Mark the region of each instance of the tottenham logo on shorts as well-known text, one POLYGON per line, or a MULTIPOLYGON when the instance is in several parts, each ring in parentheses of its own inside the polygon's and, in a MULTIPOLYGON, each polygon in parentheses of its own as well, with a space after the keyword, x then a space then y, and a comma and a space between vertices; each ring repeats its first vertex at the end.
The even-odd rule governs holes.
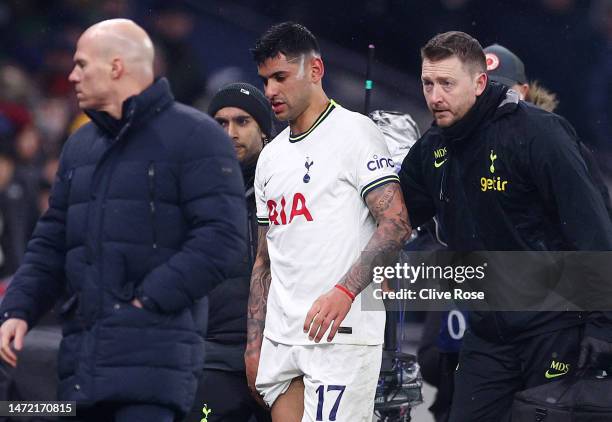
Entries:
POLYGON ((381 157, 380 158, 376 155, 374 155, 372 160, 368 161, 367 166, 368 170, 373 171, 384 168, 385 167, 393 168, 395 164, 391 158, 381 157))
POLYGON ((312 162, 309 157, 306 157, 305 166, 305 167, 307 171, 303 178, 303 182, 305 183, 309 183, 310 179, 309 171, 310 167, 314 164, 313 160, 312 162))

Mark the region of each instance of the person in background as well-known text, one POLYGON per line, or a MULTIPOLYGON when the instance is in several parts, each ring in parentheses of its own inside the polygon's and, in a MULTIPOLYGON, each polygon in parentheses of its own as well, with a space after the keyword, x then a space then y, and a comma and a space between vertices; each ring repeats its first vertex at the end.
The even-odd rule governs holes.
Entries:
POLYGON ((246 214, 239 166, 227 135, 205 114, 174 101, 167 79, 153 79, 153 45, 147 33, 130 19, 112 19, 92 25, 79 38, 69 79, 76 89, 78 103, 91 120, 72 135, 64 146, 48 209, 38 222, 23 260, 0 307, 0 358, 16 367, 26 332, 63 296, 60 314, 64 326, 58 361, 58 399, 77 402, 77 418, 83 421, 150 422, 171 422, 187 413, 192 405, 205 353, 197 319, 200 299, 221 283, 244 255, 246 214))
MULTIPOLYGON (((519 93, 520 99, 529 102, 542 109, 554 113, 559 103, 558 96, 535 81, 528 81, 523 61, 515 54, 505 47, 498 44, 494 44, 484 49, 489 78, 493 81, 505 85, 519 93)), ((587 165, 594 184, 601 193, 609 214, 612 220, 612 204, 607 185, 600 167, 600 163, 592 150, 581 139, 574 130, 574 136, 577 140, 580 152, 587 165)))
POLYGON ((246 343, 247 309, 251 272, 257 251, 258 233, 254 188, 255 169, 260 153, 272 134, 272 110, 269 102, 258 88, 246 83, 232 83, 221 88, 213 97, 208 108, 208 114, 214 118, 231 138, 242 170, 247 208, 247 254, 225 282, 215 288, 208 296, 208 321, 205 339, 205 369, 200 379, 194 405, 187 421, 200 422, 204 404, 209 409, 208 422, 248 422, 252 415, 257 422, 271 422, 269 410, 260 405, 250 393, 246 378, 244 358, 246 343))
POLYGON ((559 104, 556 94, 543 87, 536 81, 528 81, 525 71, 525 67, 523 61, 511 51, 502 45, 494 44, 484 48, 486 60, 487 70, 490 80, 505 85, 519 93, 520 99, 531 103, 547 111, 553 112, 559 104))
MULTIPOLYGON (((464 32, 452 31, 433 36, 421 50, 423 95, 434 119, 432 126, 410 150, 399 173, 403 192, 411 223, 417 226, 435 215, 439 218, 450 251, 554 251, 560 250, 603 251, 612 250, 612 225, 600 193, 595 187, 579 153, 573 131, 565 119, 520 100, 518 93, 503 85, 488 80, 485 53, 477 40, 464 32), (477 181, 493 177, 500 182, 498 190, 477 181)), ((488 312, 472 311, 460 352, 450 415, 450 422, 461 422, 509 420, 513 396, 518 391, 568 376, 579 368, 600 368, 612 355, 612 316, 605 312, 488 312)), ((509 289, 524 281, 508 277, 509 289)))

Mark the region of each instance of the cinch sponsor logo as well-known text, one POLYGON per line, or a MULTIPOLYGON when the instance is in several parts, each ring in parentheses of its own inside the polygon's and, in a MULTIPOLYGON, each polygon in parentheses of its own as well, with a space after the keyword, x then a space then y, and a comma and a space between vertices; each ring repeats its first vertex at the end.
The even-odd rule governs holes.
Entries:
POLYGON ((296 193, 293 197, 291 203, 291 208, 287 210, 288 201, 284 197, 281 197, 280 204, 273 200, 268 200, 267 205, 269 213, 269 218, 270 224, 281 225, 285 225, 290 223, 297 217, 301 216, 307 220, 305 221, 313 221, 312 216, 306 205, 306 199, 302 193, 296 193))
MULTIPOLYGON (((500 176, 495 177, 493 176, 492 178, 482 177, 480 181, 481 190, 484 192, 492 190, 495 191, 505 191, 508 181, 502 180, 500 176)), ((490 164, 489 170, 491 174, 495 174, 495 160, 498 158, 496 153, 492 149, 489 158, 491 163, 490 164)))
POLYGON ((433 152, 434 158, 434 167, 437 168, 441 167, 446 161, 447 159, 443 157, 445 157, 447 153, 446 147, 438 149, 433 152))
POLYGON ((559 362, 552 360, 551 367, 547 370, 545 374, 545 378, 550 379, 565 375, 570 371, 570 365, 565 363, 559 362))
POLYGON ((391 158, 382 157, 378 158, 378 156, 374 155, 372 160, 367 163, 367 166, 368 170, 373 171, 387 167, 392 168, 393 168, 395 164, 391 158))

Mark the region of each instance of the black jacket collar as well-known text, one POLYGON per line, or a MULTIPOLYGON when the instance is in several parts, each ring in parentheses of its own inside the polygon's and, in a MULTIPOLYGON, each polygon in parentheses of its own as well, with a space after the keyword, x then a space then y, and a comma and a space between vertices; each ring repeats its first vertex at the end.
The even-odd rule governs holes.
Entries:
POLYGON ((444 140, 447 147, 446 157, 447 163, 442 170, 439 197, 441 201, 450 202, 448 177, 453 165, 453 161, 452 157, 455 151, 469 144, 470 140, 474 140, 474 134, 493 121, 506 114, 514 111, 518 105, 518 94, 504 86, 490 81, 481 95, 477 98, 475 103, 463 118, 448 128, 442 128, 435 126, 436 131, 441 135, 444 140))
POLYGON ((122 106, 122 118, 118 120, 109 115, 108 113, 94 110, 84 110, 90 119, 102 130, 106 132, 115 138, 128 127, 132 127, 137 126, 149 119, 150 117, 164 109, 174 101, 174 99, 168 82, 166 78, 160 78, 139 94, 131 97, 125 100, 122 106))

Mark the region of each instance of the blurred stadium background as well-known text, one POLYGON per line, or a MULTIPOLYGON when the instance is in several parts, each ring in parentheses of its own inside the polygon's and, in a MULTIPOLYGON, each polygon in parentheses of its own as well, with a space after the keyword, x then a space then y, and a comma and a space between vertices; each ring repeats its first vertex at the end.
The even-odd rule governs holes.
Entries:
MULTIPOLYGON (((204 110, 211 96, 224 84, 240 80, 260 85, 249 51, 256 38, 271 24, 286 20, 293 20, 304 24, 318 36, 327 68, 324 84, 328 94, 346 107, 362 112, 363 108, 367 45, 376 45, 371 109, 395 110, 410 113, 424 132, 429 125, 430 119, 421 94, 419 48, 436 33, 451 30, 462 30, 476 37, 484 46, 497 42, 511 49, 524 60, 529 80, 537 80, 560 98, 558 112, 572 123, 585 143, 594 149, 607 178, 612 178, 612 107, 612 0, 336 0, 283 1, 265 0, 139 0, 0 0, 0 280, 0 293, 18 265, 37 216, 44 210, 62 146, 67 136, 87 120, 77 109, 74 93, 67 79, 77 38, 86 27, 100 20, 118 17, 130 17, 150 32, 157 46, 156 73, 169 78, 177 99, 204 110)), ((404 338, 407 349, 414 351, 418 335, 418 325, 404 338)), ((415 420, 426 421, 426 409, 422 410, 415 420)))

